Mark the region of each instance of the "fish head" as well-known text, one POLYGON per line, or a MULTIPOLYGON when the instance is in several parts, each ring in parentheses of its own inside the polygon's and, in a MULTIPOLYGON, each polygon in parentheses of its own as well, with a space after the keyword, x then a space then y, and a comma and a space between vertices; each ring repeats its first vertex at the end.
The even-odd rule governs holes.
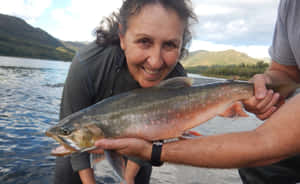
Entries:
POLYGON ((77 121, 79 122, 61 122, 57 125, 50 128, 46 131, 46 135, 53 138, 61 144, 61 146, 52 150, 51 154, 57 156, 62 156, 70 154, 77 152, 81 152, 89 150, 92 150, 94 147, 95 141, 104 138, 104 134, 102 130, 93 123, 84 123, 77 121))

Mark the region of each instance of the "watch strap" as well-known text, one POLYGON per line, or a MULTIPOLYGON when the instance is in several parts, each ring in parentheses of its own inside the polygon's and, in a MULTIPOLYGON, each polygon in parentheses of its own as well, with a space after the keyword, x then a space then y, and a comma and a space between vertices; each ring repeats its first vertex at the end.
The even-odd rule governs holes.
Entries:
POLYGON ((161 155, 163 143, 163 141, 155 141, 157 142, 153 142, 152 146, 151 161, 150 161, 153 166, 159 166, 163 165, 163 162, 161 160, 161 155))

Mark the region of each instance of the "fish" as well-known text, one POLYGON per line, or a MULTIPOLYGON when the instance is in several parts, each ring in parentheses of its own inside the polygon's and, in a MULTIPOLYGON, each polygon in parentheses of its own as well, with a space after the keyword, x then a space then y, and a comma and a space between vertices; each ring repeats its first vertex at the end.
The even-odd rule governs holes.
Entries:
MULTIPOLYGON (((46 135, 53 138, 62 145, 52 151, 52 155, 59 156, 67 155, 79 152, 89 151, 95 149, 95 141, 104 138, 138 138, 150 141, 156 141, 180 137, 186 132, 195 127, 217 116, 229 117, 240 116, 249 116, 244 110, 241 102, 254 96, 254 85, 248 82, 232 80, 212 83, 201 85, 193 85, 193 79, 188 77, 176 77, 163 81, 155 87, 137 89, 107 98, 93 105, 72 114, 64 118, 56 125, 50 128, 46 131, 46 135)), ((274 86, 268 85, 267 88, 272 89, 285 98, 300 85, 296 84, 283 84, 278 86, 274 86)), ((112 153, 104 155, 107 157, 112 153)))

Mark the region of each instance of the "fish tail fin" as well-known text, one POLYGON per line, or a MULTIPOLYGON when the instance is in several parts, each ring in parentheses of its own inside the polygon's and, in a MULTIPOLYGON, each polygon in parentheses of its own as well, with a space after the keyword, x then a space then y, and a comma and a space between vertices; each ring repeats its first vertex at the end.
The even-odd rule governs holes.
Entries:
POLYGON ((124 178, 126 165, 126 162, 123 156, 113 151, 108 150, 104 150, 104 154, 110 164, 113 168, 113 169, 116 173, 120 180, 123 184, 126 184, 126 182, 124 178))
POLYGON ((243 106, 241 102, 236 102, 234 103, 223 112, 219 114, 219 116, 226 117, 231 117, 229 118, 236 117, 248 117, 248 114, 243 110, 243 106))

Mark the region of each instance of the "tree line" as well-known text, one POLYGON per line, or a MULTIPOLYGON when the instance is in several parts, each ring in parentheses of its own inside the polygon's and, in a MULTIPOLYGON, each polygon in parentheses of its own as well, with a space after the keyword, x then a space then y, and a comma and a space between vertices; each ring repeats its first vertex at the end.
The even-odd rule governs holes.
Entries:
POLYGON ((25 57, 32 58, 45 59, 49 59, 67 61, 71 61, 75 53, 75 51, 65 47, 57 47, 43 44, 32 41, 24 40, 20 39, 16 39, 12 37, 4 36, 0 35, 0 55, 6 56, 25 57))
POLYGON ((214 77, 231 79, 248 80, 254 75, 259 73, 263 73, 269 66, 269 64, 262 61, 260 61, 253 65, 251 65, 242 63, 237 65, 220 65, 206 66, 186 67, 187 72, 192 73, 198 74, 206 76, 214 77))

